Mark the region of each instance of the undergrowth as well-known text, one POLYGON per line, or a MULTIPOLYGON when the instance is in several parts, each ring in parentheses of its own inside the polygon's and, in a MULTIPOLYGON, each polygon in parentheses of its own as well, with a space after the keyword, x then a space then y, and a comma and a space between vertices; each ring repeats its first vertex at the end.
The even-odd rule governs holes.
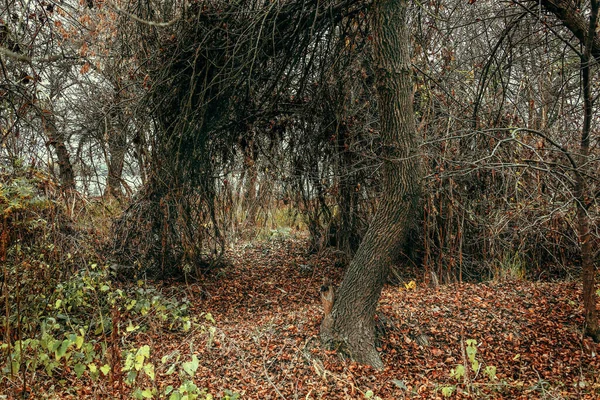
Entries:
MULTIPOLYGON (((41 396, 59 392, 75 396, 104 397, 128 395, 134 398, 213 399, 212 395, 193 381, 198 361, 191 348, 189 354, 178 354, 160 358, 150 352, 150 346, 139 342, 139 337, 145 335, 161 336, 161 332, 186 332, 191 329, 204 332, 209 342, 216 332, 214 318, 208 313, 192 314, 187 299, 176 296, 167 296, 147 281, 125 284, 114 281, 113 273, 98 250, 103 248, 108 229, 106 214, 117 212, 118 204, 90 202, 75 193, 62 193, 48 175, 37 170, 18 168, 0 174, 0 259, 3 268, 0 280, 2 309, 4 313, 0 327, 0 384, 1 392, 41 396), (162 374, 176 376, 170 381, 180 383, 164 387, 156 383, 156 377, 162 374)), ((234 399, 236 394, 225 392, 225 398, 234 399)))

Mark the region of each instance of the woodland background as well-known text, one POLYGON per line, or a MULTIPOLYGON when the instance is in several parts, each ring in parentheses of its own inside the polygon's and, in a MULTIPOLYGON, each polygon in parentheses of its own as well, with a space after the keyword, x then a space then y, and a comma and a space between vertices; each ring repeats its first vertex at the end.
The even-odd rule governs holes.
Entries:
POLYGON ((532 398, 598 398, 600 391, 597 345, 583 334, 589 323, 581 292, 582 268, 596 308, 595 278, 599 256, 598 64, 597 1, 548 0, 534 1, 445 0, 408 3, 414 113, 422 173, 419 208, 389 278, 376 317, 385 369, 378 371, 340 358, 317 343, 321 313, 317 291, 324 276, 338 283, 374 217, 383 188, 381 129, 374 62, 371 1, 315 1, 5 0, 0 5, 0 242, 2 323, 0 392, 7 396, 176 398, 401 398, 405 397, 532 398))

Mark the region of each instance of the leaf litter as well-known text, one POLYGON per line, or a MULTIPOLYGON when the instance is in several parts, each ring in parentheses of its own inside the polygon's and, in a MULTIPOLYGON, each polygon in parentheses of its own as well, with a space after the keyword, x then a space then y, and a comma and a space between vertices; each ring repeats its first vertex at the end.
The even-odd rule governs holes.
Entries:
MULTIPOLYGON (((216 398, 225 395, 225 390, 238 393, 245 399, 441 399, 445 398, 490 399, 600 399, 600 361, 598 345, 582 337, 583 318, 580 283, 511 281, 448 285, 432 288, 420 283, 418 278, 404 284, 385 286, 376 318, 381 336, 379 346, 385 366, 381 372, 355 363, 321 347, 318 334, 322 313, 318 289, 324 276, 339 284, 343 273, 339 256, 332 251, 309 255, 305 240, 288 239, 246 244, 230 251, 228 265, 194 283, 175 282, 159 284, 161 291, 187 296, 194 314, 209 313, 216 322, 214 331, 194 328, 186 332, 138 332, 133 339, 138 347, 148 345, 154 361, 180 359, 182 363, 196 363, 190 371, 197 386, 206 388, 216 398)), ((154 384, 162 391, 167 385, 179 386, 182 376, 157 368, 154 384)), ((75 398, 97 397, 98 392, 81 388, 75 398)))

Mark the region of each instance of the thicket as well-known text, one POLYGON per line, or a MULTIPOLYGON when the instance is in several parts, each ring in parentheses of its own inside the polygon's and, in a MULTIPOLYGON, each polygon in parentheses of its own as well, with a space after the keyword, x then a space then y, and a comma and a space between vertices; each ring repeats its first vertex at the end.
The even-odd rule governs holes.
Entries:
MULTIPOLYGON (((67 368, 94 376, 91 365, 117 365, 108 359, 115 329, 124 319, 114 320, 114 309, 123 314, 149 312, 125 305, 155 296, 144 289, 114 284, 108 264, 118 276, 136 279, 203 274, 221 262, 230 242, 307 230, 313 252, 332 247, 351 258, 377 209, 381 158, 368 2, 340 1, 226 2, 72 2, 60 7, 50 1, 15 2, 0 15, 2 57, 0 174, 2 293, 5 313, 3 350, 13 360, 2 366, 12 377, 43 364, 47 373, 67 374, 67 368), (80 336, 96 353, 74 356, 82 349, 80 336)), ((582 247, 577 233, 576 177, 582 173, 590 189, 584 205, 595 249, 599 249, 598 180, 598 148, 594 130, 589 154, 582 156, 578 145, 583 123, 581 47, 567 30, 534 2, 431 2, 413 5, 411 17, 415 104, 424 168, 421 214, 399 259, 398 275, 410 266, 431 283, 510 277, 541 279, 576 276, 582 247)), ((157 307, 169 309, 166 320, 187 322, 173 311, 181 306, 178 299, 157 297, 157 307)), ((595 100, 599 88, 591 88, 595 100)))
MULTIPOLYGON (((184 295, 171 293, 166 294, 143 280, 130 284, 120 284, 113 269, 102 255, 109 229, 108 222, 118 206, 109 202, 94 202, 76 193, 64 193, 46 172, 16 165, 0 174, 0 206, 2 221, 0 240, 2 324, 0 379, 3 387, 19 396, 27 397, 37 394, 46 378, 51 378, 56 386, 42 388, 43 393, 52 394, 53 390, 76 395, 98 397, 130 395, 134 398, 213 398, 211 394, 193 382, 198 363, 193 353, 158 356, 150 353, 149 345, 139 345, 138 334, 160 335, 164 331, 185 333, 191 329, 205 331, 208 344, 215 335, 214 320, 210 314, 192 314, 184 295), (180 386, 156 384, 155 377, 176 374, 180 386)), ((222 398, 235 399, 237 395, 230 393, 222 398)))

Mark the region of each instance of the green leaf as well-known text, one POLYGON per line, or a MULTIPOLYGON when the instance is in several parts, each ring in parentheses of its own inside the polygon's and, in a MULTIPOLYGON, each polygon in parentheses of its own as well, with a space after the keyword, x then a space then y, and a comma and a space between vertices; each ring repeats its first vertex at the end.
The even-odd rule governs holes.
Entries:
POLYGON ((84 342, 84 337, 82 336, 77 336, 75 342, 76 348, 80 350, 84 342))
POLYGON ((66 355, 67 350, 71 343, 68 339, 64 339, 61 344, 59 348, 55 350, 55 358, 57 361, 59 360, 66 355))
POLYGON ((374 395, 373 391, 371 390, 369 390, 365 392, 364 397, 367 399, 371 399, 374 395))
POLYGON ((143 398, 149 399, 153 398, 152 390, 150 389, 146 389, 142 391, 142 394, 143 398))
POLYGON ((13 375, 15 375, 19 373, 20 368, 20 364, 17 360, 13 360, 11 363, 11 368, 10 373, 13 375))
POLYGON ((151 380, 154 380, 155 378, 155 374, 154 365, 151 363, 146 363, 143 368, 145 373, 149 376, 151 380))
POLYGON ((130 385, 134 383, 137 377, 137 371, 133 370, 132 370, 130 371, 129 371, 125 379, 125 382, 130 385))
POLYGON ((100 370, 106 377, 110 371, 110 366, 107 364, 106 364, 101 367, 100 366, 100 370))
POLYGON ((185 332, 189 331, 189 330, 191 327, 191 321, 187 320, 183 322, 182 327, 183 325, 182 330, 185 332))
POLYGON ((80 378, 85 370, 86 369, 85 365, 79 363, 74 366, 74 370, 76 374, 77 378, 80 378))
POLYGON ((408 389, 404 381, 396 379, 393 379, 392 382, 394 385, 400 389, 404 390, 408 390, 408 389))
POLYGON ((137 400, 142 400, 143 398, 142 392, 141 389, 137 388, 132 394, 133 397, 137 400))
POLYGON ((455 386, 444 386, 441 391, 443 396, 446 397, 451 397, 454 392, 456 388, 455 386))
POLYGON ((182 396, 180 392, 176 391, 174 392, 173 392, 169 398, 169 400, 181 400, 182 398, 182 396))
POLYGON ((456 369, 451 369, 450 375, 457 380, 460 380, 465 374, 465 368, 462 364, 458 364, 456 367, 456 369))
POLYGON ((216 322, 211 313, 207 313, 205 316, 205 319, 210 322, 214 324, 215 322, 216 324, 216 322))
POLYGON ((486 367, 484 370, 484 374, 491 380, 495 380, 496 378, 496 372, 497 370, 495 366, 486 366, 486 367))
POLYGON ((132 353, 128 353, 125 361, 125 365, 123 366, 122 371, 128 371, 132 369, 134 364, 134 357, 132 353))
POLYGON ((126 331, 128 332, 132 332, 138 329, 139 329, 139 325, 133 326, 131 321, 129 321, 129 325, 126 327, 126 331))
POLYGON ((139 348, 138 352, 139 353, 148 358, 150 355, 150 347, 147 345, 145 345, 139 348))
POLYGON ((166 375, 170 375, 174 373, 175 372, 176 364, 171 364, 167 371, 166 370, 166 375))
POLYGON ((183 363, 182 366, 184 370, 190 377, 194 376, 198 368, 199 364, 198 357, 197 359, 196 355, 192 355, 192 361, 183 363))
POLYGON ((143 345, 145 346, 140 347, 136 353, 135 358, 135 362, 134 367, 136 371, 140 371, 142 368, 144 364, 145 359, 149 358, 150 353, 150 349, 148 345, 143 345))

